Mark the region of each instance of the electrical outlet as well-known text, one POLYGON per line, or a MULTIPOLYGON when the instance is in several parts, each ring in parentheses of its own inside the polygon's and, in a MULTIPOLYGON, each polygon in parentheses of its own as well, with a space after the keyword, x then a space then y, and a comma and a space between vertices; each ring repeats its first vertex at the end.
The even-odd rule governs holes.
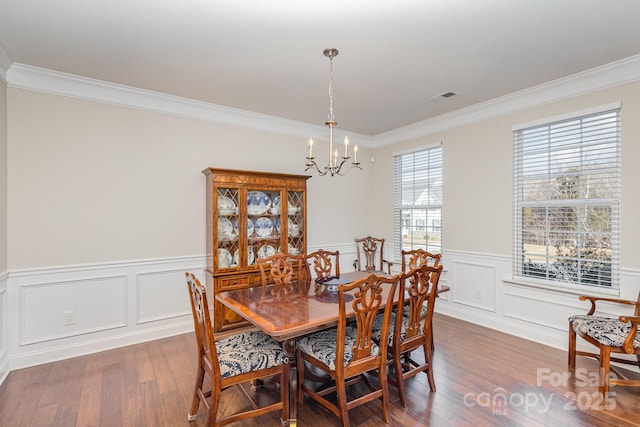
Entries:
POLYGON ((64 312, 63 313, 63 326, 75 325, 75 311, 66 311, 64 312))

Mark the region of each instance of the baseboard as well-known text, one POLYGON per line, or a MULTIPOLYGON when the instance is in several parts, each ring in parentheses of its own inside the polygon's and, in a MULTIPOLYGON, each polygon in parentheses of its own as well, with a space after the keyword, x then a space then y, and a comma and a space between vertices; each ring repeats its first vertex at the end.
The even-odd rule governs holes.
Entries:
POLYGON ((22 353, 16 356, 10 357, 9 362, 12 370, 33 366, 90 354, 94 353, 169 337, 186 333, 193 332, 193 322, 191 318, 186 321, 178 322, 168 326, 143 330, 129 333, 111 335, 103 339, 91 339, 83 342, 65 345, 54 346, 35 351, 22 353))

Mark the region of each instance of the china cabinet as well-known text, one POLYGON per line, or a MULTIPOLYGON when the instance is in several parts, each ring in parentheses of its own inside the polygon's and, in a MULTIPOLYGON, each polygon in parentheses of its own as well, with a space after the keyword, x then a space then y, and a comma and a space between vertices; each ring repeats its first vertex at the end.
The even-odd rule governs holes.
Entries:
POLYGON ((282 251, 293 254, 306 253, 306 181, 310 176, 209 168, 202 171, 206 178, 206 234, 207 265, 206 272, 207 288, 213 290, 214 298, 213 324, 215 333, 247 325, 246 320, 215 300, 215 293, 227 290, 245 288, 262 285, 257 260, 282 251))

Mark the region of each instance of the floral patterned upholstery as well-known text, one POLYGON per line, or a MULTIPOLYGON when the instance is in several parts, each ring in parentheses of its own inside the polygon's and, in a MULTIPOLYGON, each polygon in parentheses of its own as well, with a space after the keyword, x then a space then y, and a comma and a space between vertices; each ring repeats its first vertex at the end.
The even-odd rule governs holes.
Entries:
MULTIPOLYGON (((424 319, 425 318, 427 314, 428 308, 425 304, 421 307, 420 314, 420 319, 424 319)), ((408 318, 409 316, 409 312, 410 308, 409 307, 405 307, 403 311, 403 316, 408 318)))
POLYGON ((227 378, 260 369, 269 368, 278 365, 288 363, 288 359, 284 351, 278 343, 270 337, 258 331, 250 331, 216 341, 217 354, 220 367, 221 378, 227 378))
MULTIPOLYGON (((373 324, 373 331, 372 338, 377 344, 380 340, 382 329, 383 315, 379 313, 376 317, 373 324)), ((393 345, 394 332, 394 328, 396 317, 396 313, 391 313, 391 319, 389 333, 389 346, 393 345)), ((400 339, 401 341, 405 339, 406 327, 408 319, 403 316, 402 318, 402 322, 400 339)), ((420 326, 419 333, 422 334, 424 330, 424 326, 420 326)))
MULTIPOLYGON (((326 365, 332 370, 335 370, 336 349, 337 337, 337 328, 332 328, 299 338, 297 344, 298 349, 312 356, 326 365)), ((346 329, 344 363, 345 366, 349 364, 353 357, 353 347, 356 342, 356 328, 352 326, 347 326, 346 329)), ((379 352, 379 347, 374 344, 371 348, 371 355, 376 356, 379 352)))
MULTIPOLYGON (((574 331, 582 333, 591 337, 600 343, 609 346, 618 347, 622 347, 624 341, 628 334, 631 327, 631 323, 625 323, 621 322, 617 319, 590 315, 576 315, 570 317, 569 321, 574 331)), ((633 344, 635 348, 640 348, 640 336, 636 335, 635 339, 633 344)))

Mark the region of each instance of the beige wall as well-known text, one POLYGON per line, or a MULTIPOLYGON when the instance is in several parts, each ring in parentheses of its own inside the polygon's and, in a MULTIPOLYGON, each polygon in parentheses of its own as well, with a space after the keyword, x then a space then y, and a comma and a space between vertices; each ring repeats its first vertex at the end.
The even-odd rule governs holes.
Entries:
MULTIPOLYGON (((8 134, 9 191, 8 206, 8 270, 205 254, 205 180, 200 171, 208 166, 302 174, 307 139, 233 127, 192 119, 18 89, 8 88, 8 118, 11 125, 8 134)), ((368 192, 370 170, 337 178, 315 177, 309 181, 309 245, 330 245, 352 240, 353 234, 366 232, 361 221, 369 201, 361 197, 368 192)))
MULTIPOLYGON (((623 268, 640 268, 640 186, 640 82, 635 82, 535 108, 525 110, 431 135, 403 143, 376 149, 374 153, 376 160, 375 187, 380 189, 380 198, 383 205, 391 207, 393 202, 391 179, 393 172, 392 153, 410 148, 430 145, 442 141, 444 170, 443 219, 443 248, 447 250, 510 256, 512 251, 512 126, 617 101, 622 101, 621 123, 622 127, 622 183, 623 187, 621 251, 623 268)), ((393 235, 393 210, 389 208, 379 217, 378 224, 390 239, 393 235)))
MULTIPOLYGON (((181 117, 11 88, 7 92, 9 128, 8 133, 8 254, 4 270, 204 254, 204 179, 200 171, 208 166, 293 173, 305 173, 302 164, 306 146, 303 138, 244 129, 181 117)), ((313 177, 309 182, 309 246, 330 246, 350 243, 355 235, 377 234, 393 242, 393 175, 392 152, 443 142, 444 170, 444 250, 511 256, 512 235, 512 125, 617 101, 622 101, 623 172, 622 235, 622 268, 640 268, 640 227, 637 219, 640 208, 640 168, 635 164, 640 157, 640 81, 588 94, 373 150, 361 150, 365 170, 342 177, 313 177)))
POLYGON ((8 270, 7 265, 7 113, 7 89, 5 84, 0 78, 0 273, 8 270))

